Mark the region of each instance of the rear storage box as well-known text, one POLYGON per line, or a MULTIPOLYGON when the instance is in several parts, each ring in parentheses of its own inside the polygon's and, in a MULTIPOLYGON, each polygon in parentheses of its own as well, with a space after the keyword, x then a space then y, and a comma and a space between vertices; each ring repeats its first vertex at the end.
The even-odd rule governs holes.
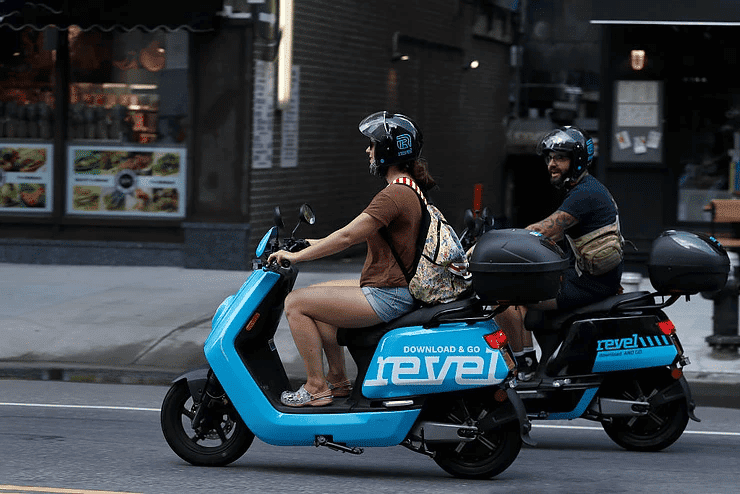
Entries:
POLYGON ((714 238, 704 234, 670 230, 664 232, 653 242, 648 263, 649 278, 654 288, 660 293, 675 294, 693 294, 705 291, 715 291, 724 287, 727 280, 730 267, 729 257, 724 249, 714 238))
POLYGON ((522 229, 491 230, 480 238, 471 256, 468 269, 472 274, 473 288, 484 303, 493 304, 507 302, 518 304, 533 303, 553 298, 557 295, 562 274, 569 264, 568 259, 563 252, 555 243, 538 233, 522 229))

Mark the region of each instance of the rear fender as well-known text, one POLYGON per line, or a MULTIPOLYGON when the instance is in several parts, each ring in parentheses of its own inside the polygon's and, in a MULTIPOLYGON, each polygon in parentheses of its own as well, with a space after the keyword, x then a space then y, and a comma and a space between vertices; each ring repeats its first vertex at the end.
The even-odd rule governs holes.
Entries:
POLYGON ((665 403, 681 399, 686 399, 689 418, 697 422, 701 422, 695 415, 694 411, 696 406, 694 401, 688 384, 684 376, 682 376, 672 384, 664 389, 659 393, 649 399, 650 406, 659 406, 665 403))

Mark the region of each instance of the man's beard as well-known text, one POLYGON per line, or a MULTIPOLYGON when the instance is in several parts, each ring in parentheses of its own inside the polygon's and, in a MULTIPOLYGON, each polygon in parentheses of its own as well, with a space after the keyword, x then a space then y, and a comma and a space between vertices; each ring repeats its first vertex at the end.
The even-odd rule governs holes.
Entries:
POLYGON ((550 181, 551 185, 558 189, 562 189, 564 186, 566 181, 566 177, 562 174, 560 174, 556 177, 552 177, 551 175, 550 181))

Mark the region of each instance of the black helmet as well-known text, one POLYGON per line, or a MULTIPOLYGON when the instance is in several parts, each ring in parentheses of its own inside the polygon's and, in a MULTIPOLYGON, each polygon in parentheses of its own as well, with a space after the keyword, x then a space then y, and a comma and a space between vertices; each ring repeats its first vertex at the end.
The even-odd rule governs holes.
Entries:
POLYGON ((383 168, 416 159, 420 156, 423 143, 422 133, 414 122, 407 116, 400 114, 392 114, 385 111, 381 111, 370 115, 363 119, 359 125, 359 131, 376 144, 375 149, 375 158, 377 165, 383 168))
POLYGON ((577 181, 587 170, 593 160, 594 152, 594 148, 593 141, 590 137, 587 132, 572 126, 566 126, 550 132, 543 137, 537 147, 537 155, 546 155, 552 152, 558 152, 567 153, 571 160, 571 166, 566 181, 577 181))

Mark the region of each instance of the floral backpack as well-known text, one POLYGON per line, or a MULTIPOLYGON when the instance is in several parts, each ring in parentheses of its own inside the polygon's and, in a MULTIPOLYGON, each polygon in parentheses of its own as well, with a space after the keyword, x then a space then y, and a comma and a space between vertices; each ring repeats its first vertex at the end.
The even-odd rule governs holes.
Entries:
POLYGON ((392 182, 410 186, 416 193, 419 198, 422 211, 422 220, 417 241, 414 265, 407 271, 393 245, 386 229, 381 229, 381 235, 387 242, 409 285, 409 290, 414 298, 427 305, 449 302, 457 299, 471 289, 470 275, 467 271, 467 262, 465 252, 455 231, 436 207, 427 203, 426 198, 412 179, 401 177, 392 182))

